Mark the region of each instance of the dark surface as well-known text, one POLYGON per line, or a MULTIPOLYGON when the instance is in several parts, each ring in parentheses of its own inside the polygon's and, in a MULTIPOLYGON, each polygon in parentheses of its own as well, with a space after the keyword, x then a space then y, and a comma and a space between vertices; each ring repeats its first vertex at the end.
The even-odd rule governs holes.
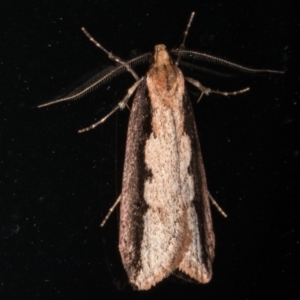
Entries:
MULTIPOLYGON (((284 1, 279 5, 272 1, 222 1, 215 4, 210 1, 106 1, 11 1, 0 4, 1 35, 0 160, 0 299, 242 299, 299 299, 300 265, 299 208, 299 82, 300 24, 296 6, 284 1), (196 285, 167 279, 148 292, 137 292, 125 285, 126 279, 118 254, 118 211, 113 214, 103 230, 98 225, 119 194, 128 117, 128 110, 114 115, 103 125, 88 133, 78 135, 77 130, 89 125, 106 114, 122 97, 133 81, 130 75, 118 77, 83 99, 42 109, 35 109, 36 105, 46 102, 77 86, 96 72, 113 63, 81 33, 80 27, 85 26, 95 38, 111 51, 125 59, 136 53, 151 51, 156 43, 165 43, 169 48, 180 45, 182 33, 192 10, 197 11, 187 42, 187 48, 205 52, 251 67, 286 70, 285 75, 248 76, 237 79, 202 77, 196 72, 193 76, 209 87, 230 90, 251 86, 248 94, 227 98, 215 96, 205 97, 194 108, 210 191, 230 217, 225 219, 212 207, 217 245, 213 279, 208 285, 196 285)), ((195 103, 198 93, 191 88, 191 98, 195 103)))

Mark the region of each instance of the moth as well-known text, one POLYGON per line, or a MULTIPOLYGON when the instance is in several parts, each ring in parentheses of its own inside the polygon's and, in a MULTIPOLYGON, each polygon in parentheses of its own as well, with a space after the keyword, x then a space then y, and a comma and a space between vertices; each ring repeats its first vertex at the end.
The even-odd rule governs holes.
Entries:
MULTIPOLYGON (((89 127, 79 130, 80 133, 89 130, 104 122, 112 113, 127 106, 128 101, 135 92, 129 120, 121 195, 105 219, 104 223, 115 206, 120 202, 119 251, 130 282, 137 290, 147 290, 171 274, 200 283, 208 283, 212 276, 212 265, 215 254, 215 239, 210 208, 210 201, 214 202, 208 190, 206 177, 192 105, 187 92, 186 82, 193 84, 204 94, 215 93, 227 96, 247 92, 249 88, 231 92, 222 92, 209 89, 196 80, 184 76, 178 65, 181 59, 190 57, 210 59, 247 72, 262 72, 281 73, 278 71, 249 69, 224 60, 201 53, 185 50, 181 47, 171 52, 178 59, 174 63, 164 44, 155 45, 153 54, 148 53, 126 62, 108 52, 83 29, 88 38, 120 65, 101 73, 65 97, 39 106, 45 106, 64 101, 77 99, 115 76, 127 71, 131 73, 136 81, 124 98, 107 116, 89 127), (140 78, 132 68, 145 61, 151 56, 153 62, 145 76, 140 78)), ((192 13, 185 32, 183 45, 195 13, 192 13)))

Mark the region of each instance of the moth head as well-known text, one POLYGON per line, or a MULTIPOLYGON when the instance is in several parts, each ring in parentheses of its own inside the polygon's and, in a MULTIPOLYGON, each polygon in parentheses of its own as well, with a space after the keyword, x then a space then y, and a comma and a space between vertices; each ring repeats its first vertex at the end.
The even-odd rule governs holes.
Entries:
POLYGON ((153 66, 158 67, 172 64, 172 62, 169 54, 167 50, 166 51, 166 46, 163 44, 159 44, 154 47, 154 53, 152 58, 152 62, 153 66))

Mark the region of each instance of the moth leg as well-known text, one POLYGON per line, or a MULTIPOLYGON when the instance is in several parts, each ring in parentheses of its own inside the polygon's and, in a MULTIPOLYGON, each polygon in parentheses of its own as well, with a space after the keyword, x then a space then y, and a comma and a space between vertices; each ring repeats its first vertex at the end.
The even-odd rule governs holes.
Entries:
POLYGON ((122 60, 118 57, 104 48, 103 46, 90 35, 84 27, 81 27, 82 30, 89 40, 93 43, 104 52, 108 55, 108 58, 120 64, 126 68, 128 72, 130 72, 135 79, 136 80, 140 79, 139 78, 135 71, 131 68, 129 64, 122 60))
MULTIPOLYGON (((190 28, 195 14, 195 12, 192 12, 190 17, 186 28, 183 35, 183 40, 179 48, 180 49, 184 49, 185 47, 185 42, 190 28)), ((179 54, 176 62, 175 65, 178 66, 180 60, 180 56, 179 54)))
POLYGON ((120 203, 121 199, 121 194, 117 199, 113 205, 109 210, 107 214, 103 220, 100 225, 100 227, 103 227, 106 223, 108 219, 118 204, 120 203))
POLYGON ((196 101, 198 102, 200 101, 203 95, 208 95, 211 93, 218 94, 224 96, 236 95, 239 94, 244 93, 250 90, 250 88, 248 87, 240 90, 229 92, 228 92, 213 90, 209 88, 204 86, 198 81, 194 79, 189 77, 185 77, 186 81, 187 81, 193 85, 198 89, 199 89, 201 93, 199 99, 196 101))
POLYGON ((124 109, 127 104, 129 99, 135 91, 141 82, 144 78, 145 77, 142 77, 131 86, 127 91, 127 93, 123 99, 112 109, 110 113, 109 113, 104 117, 100 120, 85 128, 78 130, 78 133, 80 133, 88 131, 95 128, 96 127, 102 123, 106 121, 107 117, 108 118, 119 109, 124 109))
POLYGON ((228 216, 224 211, 218 204, 216 200, 214 199, 210 193, 209 194, 209 198, 211 202, 223 216, 223 217, 227 218, 228 216))

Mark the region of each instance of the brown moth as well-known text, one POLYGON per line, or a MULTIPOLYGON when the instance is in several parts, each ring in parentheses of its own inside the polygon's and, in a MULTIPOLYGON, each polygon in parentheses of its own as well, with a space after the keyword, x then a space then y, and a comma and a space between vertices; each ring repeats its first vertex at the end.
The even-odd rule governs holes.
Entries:
MULTIPOLYGON (((201 150, 192 107, 184 82, 190 82, 201 91, 200 99, 204 94, 215 93, 225 96, 243 93, 249 90, 248 88, 232 92, 223 92, 211 90, 192 78, 184 77, 178 66, 181 58, 204 58, 245 72, 260 73, 284 73, 279 71, 250 69, 209 55, 180 48, 171 52, 178 59, 174 64, 164 44, 156 45, 153 54, 153 63, 145 76, 141 78, 134 72, 133 67, 149 59, 149 53, 125 62, 113 55, 104 48, 83 28, 84 32, 93 43, 107 53, 110 58, 119 63, 118 67, 110 68, 100 73, 65 97, 39 106, 41 107, 82 97, 88 92, 114 77, 127 71, 131 73, 136 81, 124 98, 106 117, 79 132, 90 130, 102 123, 117 110, 125 107, 131 97, 135 92, 129 120, 121 195, 109 212, 102 224, 104 224, 115 207, 120 201, 120 221, 119 248, 123 264, 131 284, 139 290, 147 290, 171 274, 194 282, 205 283, 209 282, 212 276, 212 263, 214 259, 215 241, 209 201, 218 207, 208 190, 201 150)), ((194 15, 192 12, 184 35, 183 46, 194 15)))

